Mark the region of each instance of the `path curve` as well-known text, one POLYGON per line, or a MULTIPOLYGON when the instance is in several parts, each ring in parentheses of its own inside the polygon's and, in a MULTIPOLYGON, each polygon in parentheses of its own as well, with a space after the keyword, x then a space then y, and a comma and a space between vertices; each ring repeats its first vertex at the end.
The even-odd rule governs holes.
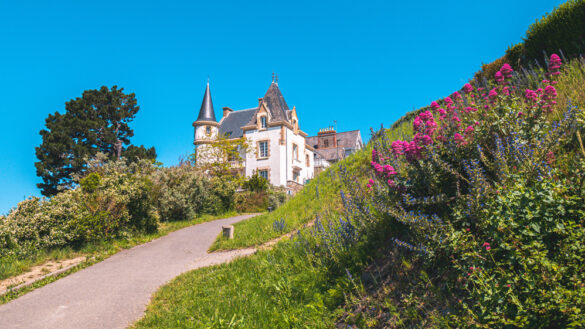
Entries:
POLYGON ((152 295, 160 287, 181 273, 197 268, 226 262, 236 257, 252 254, 256 250, 252 248, 208 254, 207 251, 221 230, 221 226, 235 223, 256 215, 241 215, 200 224, 178 230, 158 239, 118 253, 101 262, 72 274, 26 294, 22 297, 0 306, 0 328, 56 328, 60 329, 75 328, 125 328, 132 324, 143 315, 152 295))

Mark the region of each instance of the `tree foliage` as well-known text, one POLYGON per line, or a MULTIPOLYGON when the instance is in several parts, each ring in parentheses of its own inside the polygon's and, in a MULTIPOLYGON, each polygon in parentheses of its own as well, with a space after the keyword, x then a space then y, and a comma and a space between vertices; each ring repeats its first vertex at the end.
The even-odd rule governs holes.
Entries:
POLYGON ((133 131, 129 125, 134 118, 139 109, 136 98, 134 93, 124 94, 123 88, 103 86, 99 89, 83 91, 82 96, 68 101, 65 105, 66 112, 62 114, 57 112, 49 115, 45 121, 46 129, 41 130, 42 142, 36 149, 36 155, 39 161, 35 163, 37 174, 42 179, 42 183, 37 184, 43 195, 50 196, 54 195, 61 190, 71 187, 73 183, 71 176, 82 173, 85 169, 86 159, 95 156, 98 152, 107 154, 110 159, 118 158, 126 152, 132 159, 157 157, 154 148, 146 149, 142 146, 138 147, 130 145, 130 139, 133 135, 133 131))
POLYGON ((243 169, 243 160, 250 148, 250 142, 245 138, 230 138, 219 135, 214 137, 210 136, 210 143, 198 146, 194 154, 191 155, 191 160, 198 168, 212 176, 223 177, 231 177, 240 178, 241 174, 239 170, 243 169))

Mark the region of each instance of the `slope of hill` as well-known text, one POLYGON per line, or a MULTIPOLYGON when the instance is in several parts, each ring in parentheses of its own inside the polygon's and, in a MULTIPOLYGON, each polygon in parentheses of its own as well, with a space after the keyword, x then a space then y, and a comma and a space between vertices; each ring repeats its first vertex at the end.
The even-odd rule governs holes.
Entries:
MULTIPOLYGON (((547 65, 515 72, 510 65, 500 62, 491 79, 477 80, 451 95, 420 110, 407 114, 389 130, 376 132, 366 149, 326 171, 282 209, 262 218, 263 232, 273 222, 274 233, 251 235, 237 245, 257 244, 279 233, 276 224, 288 210, 297 218, 289 228, 299 230, 288 240, 248 258, 182 275, 157 293, 145 316, 135 327, 340 328, 577 328, 585 326, 585 275, 582 264, 585 259, 585 150, 582 137, 585 133, 585 60, 578 57, 570 59, 554 54, 546 60, 547 65), (320 195, 316 192, 322 184, 328 187, 327 193, 320 195), (300 227, 314 217, 314 227, 300 227)), ((583 1, 573 1, 565 8, 578 8, 583 1)))
MULTIPOLYGON (((378 132, 366 149, 325 172, 287 205, 291 209, 304 209, 294 216, 317 218, 314 227, 300 229, 290 240, 279 243, 275 248, 229 264, 194 271, 181 276, 160 290, 137 327, 302 327, 319 328, 356 326, 367 327, 579 327, 585 323, 580 311, 585 304, 585 293, 581 261, 585 255, 583 174, 585 153, 579 136, 583 131, 583 90, 573 88, 585 84, 585 62, 573 61, 561 70, 552 65, 549 72, 530 72, 532 78, 511 72, 506 65, 500 72, 505 77, 487 91, 466 84, 467 93, 444 99, 445 109, 433 103, 434 112, 422 112, 412 123, 415 133, 410 142, 397 141, 396 131, 378 132), (573 92, 581 100, 567 108, 558 96, 573 92), (544 73, 546 77, 542 90, 519 91, 527 81, 543 84, 544 73), (331 208, 321 214, 323 204, 343 205, 342 209, 331 208), (318 196, 316 192, 320 185, 335 187, 318 196), (563 117, 555 122, 555 113, 563 117)), ((282 214, 274 211, 263 222, 278 221, 282 214)))

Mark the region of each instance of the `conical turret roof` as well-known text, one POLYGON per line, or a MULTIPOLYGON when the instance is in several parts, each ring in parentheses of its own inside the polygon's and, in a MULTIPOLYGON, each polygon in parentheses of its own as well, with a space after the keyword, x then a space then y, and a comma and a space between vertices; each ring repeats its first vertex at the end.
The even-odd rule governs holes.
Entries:
POLYGON ((207 82, 207 84, 202 103, 197 120, 196 121, 196 122, 201 121, 206 121, 217 122, 214 112, 214 110, 211 97, 210 90, 209 82, 207 82))
POLYGON ((278 84, 273 81, 270 86, 263 98, 264 105, 265 103, 271 113, 273 119, 278 120, 287 120, 286 112, 290 109, 289 108, 278 86, 278 84))

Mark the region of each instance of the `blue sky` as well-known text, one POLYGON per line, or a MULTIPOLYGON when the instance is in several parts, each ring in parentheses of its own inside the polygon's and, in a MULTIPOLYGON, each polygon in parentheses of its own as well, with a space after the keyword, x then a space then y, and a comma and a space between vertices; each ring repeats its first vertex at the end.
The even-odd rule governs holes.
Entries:
POLYGON ((155 146, 162 162, 169 166, 192 151, 193 128, 208 75, 217 118, 221 117, 221 107, 228 106, 235 109, 254 107, 270 85, 273 70, 279 74, 279 85, 289 105, 297 108, 301 129, 312 135, 337 120, 338 130, 360 129, 364 138, 369 139, 369 127, 388 126, 406 112, 449 94, 463 85, 482 64, 500 57, 508 46, 520 41, 529 25, 564 1, 548 0, 513 1, 290 1, 105 1, 0 1, 0 107, 3 123, 0 132, 0 215, 29 195, 38 195, 34 148, 42 142, 39 133, 48 114, 64 110, 64 102, 81 95, 83 90, 116 85, 136 94, 141 109, 132 125, 135 133, 133 143, 155 146))

